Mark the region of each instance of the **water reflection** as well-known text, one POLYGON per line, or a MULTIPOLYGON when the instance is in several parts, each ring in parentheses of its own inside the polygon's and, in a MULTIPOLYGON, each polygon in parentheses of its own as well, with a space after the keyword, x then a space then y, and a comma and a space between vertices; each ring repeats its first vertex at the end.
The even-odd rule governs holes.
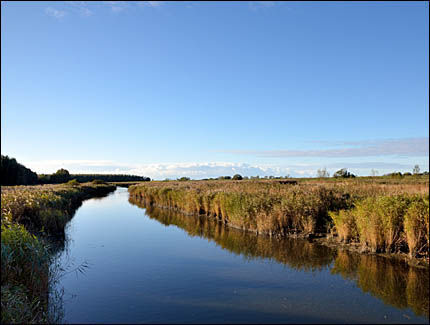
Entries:
POLYGON ((305 240, 291 239, 276 239, 247 233, 226 227, 215 219, 202 216, 187 216, 171 210, 149 207, 145 207, 144 202, 130 198, 129 202, 142 208, 146 208, 146 214, 151 218, 167 226, 174 225, 184 230, 191 236, 196 236, 208 239, 214 242, 220 247, 250 260, 255 259, 271 259, 298 270, 311 271, 316 271, 326 268, 331 268, 331 273, 340 275, 344 278, 355 282, 360 289, 380 299, 385 303, 398 308, 411 308, 416 315, 429 318, 429 275, 428 270, 413 267, 378 256, 361 255, 331 248, 312 243, 305 240))
POLYGON ((416 315, 429 317, 429 275, 428 270, 413 267, 400 263, 396 263, 381 257, 364 255, 353 254, 343 251, 339 251, 333 267, 331 271, 334 274, 339 274, 348 279, 356 281, 358 287, 367 292, 389 304, 398 308, 411 308, 416 315))

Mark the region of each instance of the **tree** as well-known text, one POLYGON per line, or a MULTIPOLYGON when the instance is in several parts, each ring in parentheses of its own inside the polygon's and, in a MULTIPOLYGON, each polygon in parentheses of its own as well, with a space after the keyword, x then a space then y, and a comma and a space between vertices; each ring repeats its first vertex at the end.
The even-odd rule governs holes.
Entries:
POLYGON ((56 183, 63 183, 67 182, 72 179, 71 178, 70 174, 66 169, 60 168, 62 169, 57 170, 57 172, 52 175, 51 176, 51 182, 56 183))
POLYGON ((244 178, 239 174, 235 174, 232 179, 235 180, 241 180, 244 178))
POLYGON ((37 174, 24 166, 18 163, 15 158, 10 158, 6 156, 1 155, 1 185, 29 185, 36 184, 38 179, 37 174))
POLYGON ((329 173, 325 167, 322 169, 318 169, 317 172, 317 177, 321 178, 325 177, 329 177, 329 173))
POLYGON ((182 177, 177 180, 179 181, 188 181, 191 179, 188 177, 182 177))
POLYGON ((374 169, 372 169, 371 172, 372 176, 374 177, 378 175, 378 171, 374 169))
POLYGON ((416 175, 420 173, 420 169, 419 165, 415 165, 413 169, 413 174, 416 175))
POLYGON ((348 178, 351 177, 355 177, 355 175, 351 173, 348 172, 346 168, 343 168, 337 171, 333 174, 333 177, 337 178, 338 177, 348 178))

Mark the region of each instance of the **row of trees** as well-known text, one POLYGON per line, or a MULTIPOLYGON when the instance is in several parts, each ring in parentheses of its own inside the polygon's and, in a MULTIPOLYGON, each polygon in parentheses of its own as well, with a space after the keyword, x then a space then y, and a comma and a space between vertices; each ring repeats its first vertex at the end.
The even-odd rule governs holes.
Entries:
POLYGON ((70 174, 66 169, 59 169, 56 173, 52 174, 43 174, 39 175, 39 184, 55 184, 68 182, 70 180, 74 179, 81 183, 86 182, 90 182, 96 180, 101 180, 107 182, 119 182, 148 181, 152 180, 148 177, 139 176, 135 175, 115 174, 70 174))
MULTIPOLYGON (((398 177, 404 176, 419 175, 427 175, 430 173, 426 172, 420 173, 420 169, 419 165, 415 165, 413 169, 412 173, 408 172, 402 174, 401 172, 395 172, 387 174, 383 175, 385 176, 398 177)), ((342 177, 346 178, 351 177, 355 177, 355 175, 349 172, 348 172, 346 168, 342 168, 334 173, 332 177, 342 177)), ((317 177, 321 178, 326 177, 330 177, 329 173, 326 168, 322 168, 324 169, 318 169, 317 172, 317 177)), ((378 171, 373 169, 371 170, 371 174, 372 176, 376 176, 378 175, 378 171)))
POLYGON ((24 166, 18 163, 15 158, 11 158, 7 156, 1 155, 1 185, 30 185, 37 184, 38 179, 37 174, 24 166))
POLYGON ((150 181, 151 179, 147 177, 133 175, 115 174, 70 174, 67 170, 62 168, 51 174, 41 174, 39 175, 17 162, 15 158, 11 158, 7 156, 1 155, 1 185, 5 186, 22 185, 49 184, 55 184, 64 183, 74 179, 79 182, 90 182, 97 179, 107 182, 150 181))

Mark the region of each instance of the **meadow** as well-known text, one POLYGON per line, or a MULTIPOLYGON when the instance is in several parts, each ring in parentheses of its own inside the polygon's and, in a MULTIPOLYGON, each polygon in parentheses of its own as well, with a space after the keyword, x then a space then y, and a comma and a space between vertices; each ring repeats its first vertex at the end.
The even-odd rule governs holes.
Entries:
POLYGON ((312 179, 296 179, 297 185, 283 184, 277 180, 230 180, 150 182, 129 187, 130 196, 135 200, 142 200, 145 205, 173 209, 186 214, 211 216, 231 227, 260 234, 279 237, 292 235, 311 238, 328 235, 334 237, 341 243, 359 243, 363 251, 379 253, 407 253, 411 257, 422 257, 428 261, 429 243, 429 175, 401 177, 369 177, 345 179, 328 178, 312 179))
POLYGON ((1 323, 49 323, 56 322, 48 312, 48 295, 50 283, 54 277, 50 268, 51 260, 51 249, 53 240, 64 240, 64 227, 83 200, 97 196, 103 196, 114 190, 115 186, 102 182, 95 181, 91 183, 80 184, 74 180, 61 185, 18 186, 2 186, 1 193, 1 323))

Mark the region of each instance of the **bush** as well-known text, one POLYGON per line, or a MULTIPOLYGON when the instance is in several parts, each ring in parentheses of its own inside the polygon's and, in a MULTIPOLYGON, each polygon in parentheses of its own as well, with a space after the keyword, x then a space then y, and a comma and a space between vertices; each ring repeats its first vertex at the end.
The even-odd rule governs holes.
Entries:
POLYGON ((235 174, 232 179, 235 180, 241 180, 244 178, 239 174, 235 174))

